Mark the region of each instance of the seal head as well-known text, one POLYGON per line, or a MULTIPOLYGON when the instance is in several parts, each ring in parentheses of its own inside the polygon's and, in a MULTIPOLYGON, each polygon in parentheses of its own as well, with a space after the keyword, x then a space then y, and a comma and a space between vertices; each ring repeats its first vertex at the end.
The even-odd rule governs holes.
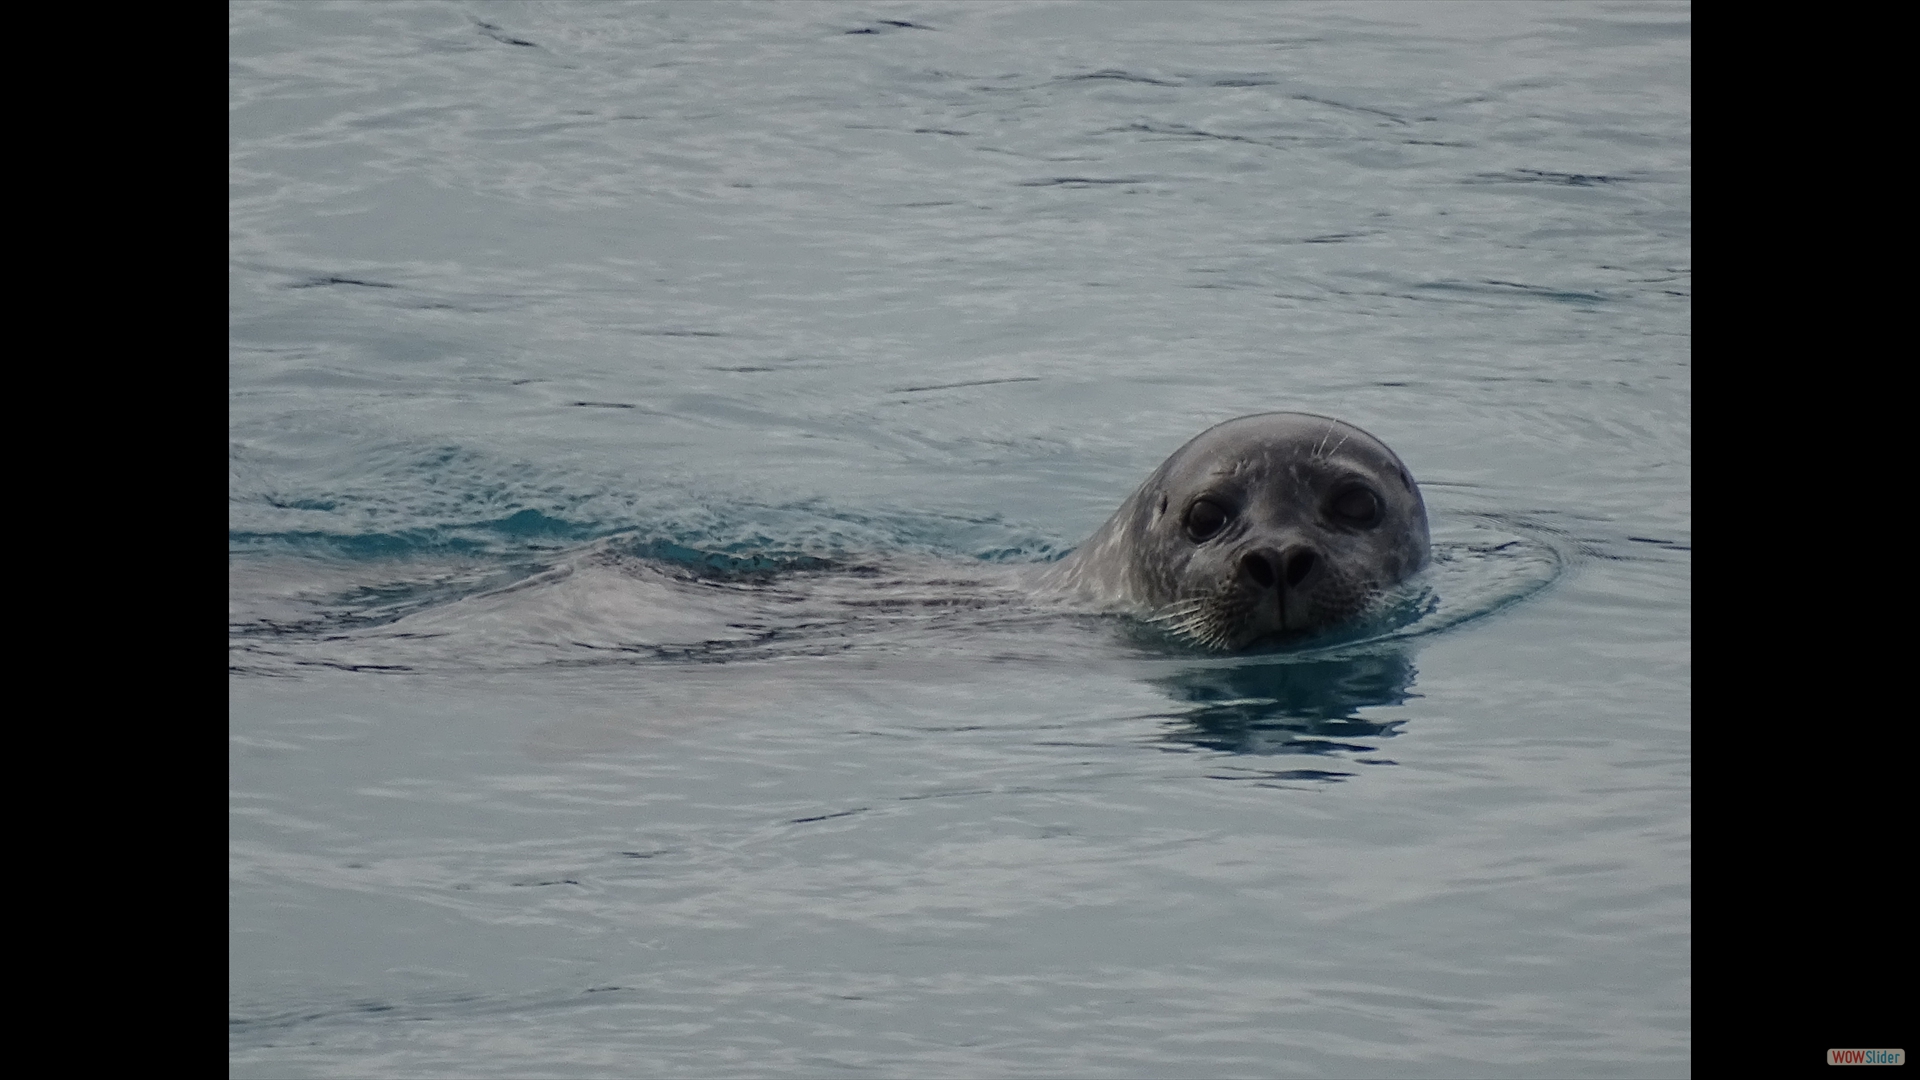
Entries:
POLYGON ((1420 490, 1396 455, 1372 435, 1336 419, 1301 413, 1266 413, 1229 420, 1196 436, 1167 459, 1080 548, 1048 572, 1050 585, 1105 609, 1132 613, 1195 645, 1232 651, 1265 639, 1297 635, 1357 616, 1387 588, 1425 566, 1429 558, 1428 525, 1420 490))

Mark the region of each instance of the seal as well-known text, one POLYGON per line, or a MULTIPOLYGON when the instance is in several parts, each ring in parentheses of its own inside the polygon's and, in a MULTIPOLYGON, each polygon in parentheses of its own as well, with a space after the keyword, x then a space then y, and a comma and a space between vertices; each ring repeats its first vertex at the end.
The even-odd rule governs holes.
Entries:
POLYGON ((1172 454, 1085 543, 1043 575, 1044 585, 1101 610, 1131 613, 1194 645, 1233 651, 1266 639, 1304 634, 1361 615, 1387 588, 1426 566, 1431 548, 1423 499, 1410 473, 1386 444, 1337 418, 1277 411, 1231 419, 1202 432, 1172 454))

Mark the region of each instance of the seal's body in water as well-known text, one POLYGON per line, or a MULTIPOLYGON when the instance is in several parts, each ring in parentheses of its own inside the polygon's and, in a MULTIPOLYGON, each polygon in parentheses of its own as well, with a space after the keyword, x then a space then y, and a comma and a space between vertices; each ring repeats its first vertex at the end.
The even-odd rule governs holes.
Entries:
MULTIPOLYGON (((409 560, 377 580, 359 561, 335 565, 300 557, 269 571, 250 560, 230 563, 229 606, 234 670, 297 673, 312 665, 418 671, 642 659, 669 662, 839 654, 863 647, 917 655, 1006 656, 1006 639, 981 637, 981 627, 1090 611, 1127 612, 1197 646, 1229 650, 1314 630, 1367 613, 1375 598, 1428 562, 1428 529, 1420 491, 1392 451, 1356 427, 1317 415, 1274 413, 1233 419, 1199 435, 1168 458, 1079 549, 1058 563, 1042 567, 898 555, 864 558, 716 554, 625 533, 516 567, 497 561, 409 560)), ((1035 637, 1053 659, 1078 638, 1035 637)))
POLYGON ((1084 544, 1046 573, 1046 585, 1100 609, 1132 613, 1195 645, 1236 650, 1264 639, 1295 635, 1354 618, 1391 586, 1425 566, 1429 556, 1428 525, 1420 490, 1396 455, 1377 439, 1343 421, 1302 413, 1266 413, 1226 421, 1196 436, 1167 459, 1084 544))

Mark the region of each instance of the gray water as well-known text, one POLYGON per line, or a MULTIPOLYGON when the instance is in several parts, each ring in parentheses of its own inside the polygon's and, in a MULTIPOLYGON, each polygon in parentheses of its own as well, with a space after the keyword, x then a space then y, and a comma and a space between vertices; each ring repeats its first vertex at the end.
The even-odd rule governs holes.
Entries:
POLYGON ((230 1072, 236 1076, 1682 1076, 1690 1073, 1690 9, 1680 4, 286 4, 230 7, 230 1072), (1220 419, 1283 408, 1343 417, 1386 441, 1422 483, 1436 558, 1399 614, 1302 643, 1229 656, 1192 651, 1122 618, 1053 610, 1026 594, 1031 574, 1084 539, 1173 448, 1220 419))

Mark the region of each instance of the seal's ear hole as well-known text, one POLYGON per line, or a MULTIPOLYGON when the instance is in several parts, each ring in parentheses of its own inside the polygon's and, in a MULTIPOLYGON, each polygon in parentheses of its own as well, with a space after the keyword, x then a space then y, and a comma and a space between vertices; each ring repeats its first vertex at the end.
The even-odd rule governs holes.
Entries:
POLYGON ((1168 503, 1168 499, 1167 495, 1163 493, 1159 502, 1159 507, 1156 513, 1156 518, 1165 514, 1168 503))
POLYGON ((1378 524, 1382 516, 1382 505, 1379 498, 1371 489, 1359 484, 1353 484, 1338 490, 1329 503, 1330 515, 1341 523, 1358 527, 1368 527, 1378 524))
POLYGON ((1202 498, 1191 504, 1187 510, 1184 521, 1186 534, 1195 542, 1204 542, 1220 532, 1229 518, 1229 512, 1218 503, 1202 498))

